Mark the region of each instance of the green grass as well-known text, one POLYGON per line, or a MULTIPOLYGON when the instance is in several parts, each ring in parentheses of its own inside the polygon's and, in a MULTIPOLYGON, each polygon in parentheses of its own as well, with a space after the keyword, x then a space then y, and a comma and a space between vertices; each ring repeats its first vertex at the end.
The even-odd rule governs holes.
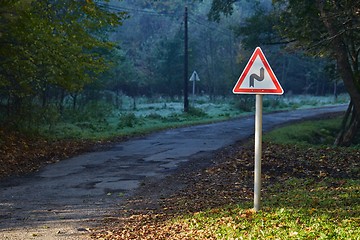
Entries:
MULTIPOLYGON (((209 96, 197 96, 196 99, 190 99, 190 106, 192 106, 189 113, 183 113, 183 101, 171 101, 168 99, 154 99, 138 98, 135 111, 133 108, 132 99, 125 97, 121 100, 121 107, 116 108, 115 106, 104 101, 92 101, 81 106, 74 110, 69 106, 64 110, 63 115, 59 113, 56 105, 50 105, 45 108, 29 105, 25 110, 23 115, 8 122, 15 125, 15 129, 33 136, 38 135, 51 139, 88 139, 97 140, 110 139, 116 137, 139 135, 170 128, 225 120, 242 116, 252 114, 254 109, 254 96, 236 96, 225 98, 216 98, 210 100, 209 96)), ((317 107, 332 104, 344 103, 349 100, 345 95, 339 97, 337 101, 334 101, 333 97, 292 96, 288 97, 278 96, 264 96, 264 112, 302 108, 317 107)), ((7 120, 0 118, 0 122, 7 120)))
POLYGON ((198 213, 182 218, 178 218, 175 223, 188 226, 194 234, 194 239, 204 239, 204 237, 214 236, 217 239, 360 239, 360 206, 359 202, 360 196, 360 180, 341 180, 329 178, 319 182, 314 180, 298 179, 294 178, 273 186, 264 197, 262 210, 258 212, 252 212, 250 204, 243 204, 216 209, 198 213))
POLYGON ((45 126, 39 129, 39 133, 47 138, 51 138, 62 139, 66 138, 75 139, 91 139, 95 140, 102 139, 109 139, 117 137, 142 135, 166 129, 169 129, 178 127, 209 123, 219 121, 226 120, 231 117, 227 115, 214 117, 206 114, 198 109, 193 109, 188 113, 175 113, 167 116, 163 116, 154 113, 147 116, 136 116, 133 112, 123 113, 117 116, 111 116, 106 119, 101 121, 94 119, 83 121, 70 122, 70 121, 58 123, 50 129, 45 126))
POLYGON ((263 140, 269 142, 273 142, 283 144, 311 145, 333 145, 334 141, 340 127, 342 117, 337 117, 337 118, 320 121, 306 121, 298 124, 294 124, 280 128, 274 130, 264 135, 263 140))

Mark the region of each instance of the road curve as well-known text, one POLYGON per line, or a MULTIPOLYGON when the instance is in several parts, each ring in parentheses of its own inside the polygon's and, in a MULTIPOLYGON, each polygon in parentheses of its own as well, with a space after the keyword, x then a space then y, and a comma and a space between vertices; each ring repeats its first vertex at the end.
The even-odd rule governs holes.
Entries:
MULTIPOLYGON (((254 134, 254 115, 233 120, 211 124, 174 129, 156 133, 143 137, 116 144, 111 148, 105 151, 95 152, 85 154, 47 166, 35 173, 27 176, 10 178, 0 183, 0 239, 79 239, 87 224, 86 220, 100 218, 116 204, 121 205, 122 199, 147 179, 161 179, 172 172, 180 164, 185 162, 200 153, 211 152, 248 138, 254 134)), ((290 111, 267 114, 263 115, 263 130, 266 131, 279 125, 294 121, 315 117, 322 114, 332 113, 345 111, 346 105, 290 111)))

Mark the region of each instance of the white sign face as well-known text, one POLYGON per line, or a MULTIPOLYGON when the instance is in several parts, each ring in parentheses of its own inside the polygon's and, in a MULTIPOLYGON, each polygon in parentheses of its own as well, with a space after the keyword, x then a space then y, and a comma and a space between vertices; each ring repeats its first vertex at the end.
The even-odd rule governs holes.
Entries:
POLYGON ((200 81, 200 79, 196 71, 194 71, 191 76, 189 80, 192 81, 200 81))
POLYGON ((257 47, 251 57, 245 68, 233 89, 233 93, 238 94, 275 94, 280 95, 284 92, 281 86, 263 53, 259 46, 257 47))

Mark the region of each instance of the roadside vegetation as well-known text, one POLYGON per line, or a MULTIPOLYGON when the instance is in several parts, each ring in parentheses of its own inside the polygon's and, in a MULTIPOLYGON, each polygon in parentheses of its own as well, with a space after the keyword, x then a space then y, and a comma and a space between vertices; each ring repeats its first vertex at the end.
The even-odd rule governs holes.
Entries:
MULTIPOLYGON (((135 100, 125 95, 120 99, 121 105, 114 104, 106 101, 95 101, 84 104, 76 109, 66 108, 66 110, 61 116, 57 111, 55 106, 50 106, 45 109, 36 107, 36 105, 29 106, 27 112, 24 108, 24 115, 33 117, 28 117, 20 116, 6 125, 10 128, 17 130, 25 134, 34 136, 41 136, 48 139, 85 139, 102 140, 125 136, 129 136, 147 133, 163 129, 187 125, 203 123, 215 121, 219 121, 250 114, 254 111, 255 99, 253 96, 228 97, 219 97, 212 99, 205 95, 190 99, 190 112, 184 113, 182 99, 156 98, 152 98, 140 97, 135 100)), ((335 104, 346 104, 349 100, 346 94, 337 97, 335 100, 333 96, 319 96, 301 95, 284 97, 280 96, 266 96, 264 99, 264 111, 269 112, 283 110, 289 110, 303 108, 312 108, 335 104)))
POLYGON ((332 132, 336 123, 340 124, 341 118, 330 119, 304 122, 283 127, 272 131, 264 136, 262 171, 263 190, 262 195, 262 209, 258 212, 253 212, 253 141, 248 142, 245 146, 233 146, 218 152, 213 160, 213 165, 205 169, 180 174, 176 180, 186 184, 185 188, 159 200, 157 209, 143 207, 140 211, 136 206, 139 202, 146 203, 148 199, 131 199, 134 210, 123 212, 119 210, 121 217, 106 218, 103 227, 94 230, 93 237, 97 239, 286 239, 357 239, 360 234, 359 226, 360 204, 360 167, 359 163, 360 153, 358 145, 351 148, 333 147, 331 141, 313 141, 333 138, 332 132))
MULTIPOLYGON (((181 100, 173 101, 169 99, 160 99, 138 98, 135 103, 132 98, 124 96, 121 100, 122 104, 120 108, 105 102, 95 102, 87 104, 75 110, 68 109, 61 116, 54 110, 51 115, 51 107, 47 107, 47 112, 37 111, 36 105, 31 107, 26 111, 32 111, 26 116, 34 116, 25 118, 21 117, 15 119, 6 125, 0 125, 0 163, 3 167, 0 171, 0 178, 35 171, 46 164, 52 163, 86 151, 92 151, 94 147, 105 146, 110 142, 121 141, 128 138, 166 129, 183 126, 221 121, 242 116, 253 113, 254 103, 254 97, 217 98, 210 101, 208 96, 199 96, 191 102, 191 107, 188 113, 183 113, 183 104, 181 100)), ((318 107, 326 105, 346 103, 348 100, 346 95, 339 95, 336 101, 331 97, 296 96, 292 97, 264 97, 264 111, 287 110, 301 108, 318 107)))

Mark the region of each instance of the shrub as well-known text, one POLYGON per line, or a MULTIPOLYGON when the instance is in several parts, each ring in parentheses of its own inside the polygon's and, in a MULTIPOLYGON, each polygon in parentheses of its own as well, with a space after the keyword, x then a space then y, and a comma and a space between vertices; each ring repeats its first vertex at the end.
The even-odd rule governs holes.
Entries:
POLYGON ((68 110, 65 115, 64 118, 72 122, 86 122, 94 120, 103 120, 107 118, 112 114, 113 110, 113 106, 105 102, 99 101, 92 101, 84 106, 81 110, 68 110))
POLYGON ((184 120, 181 116, 181 114, 173 113, 168 116, 164 118, 163 117, 163 122, 180 122, 184 120))
POLYGON ((148 115, 147 114, 146 118, 157 120, 162 120, 163 118, 160 114, 154 113, 152 113, 148 115))
POLYGON ((276 109, 283 109, 288 107, 288 105, 280 98, 272 98, 268 99, 264 99, 263 103, 263 107, 271 110, 276 109))
POLYGON ((236 103, 235 101, 234 106, 235 108, 244 112, 252 112, 254 110, 255 104, 255 98, 251 96, 243 96, 240 98, 236 99, 236 103))
POLYGON ((207 114, 203 109, 192 107, 190 107, 188 112, 186 113, 190 116, 197 117, 203 117, 207 116, 207 114))
POLYGON ((137 124, 141 122, 139 120, 134 113, 127 113, 125 114, 121 114, 119 118, 118 128, 123 128, 128 127, 132 128, 133 127, 137 124))

